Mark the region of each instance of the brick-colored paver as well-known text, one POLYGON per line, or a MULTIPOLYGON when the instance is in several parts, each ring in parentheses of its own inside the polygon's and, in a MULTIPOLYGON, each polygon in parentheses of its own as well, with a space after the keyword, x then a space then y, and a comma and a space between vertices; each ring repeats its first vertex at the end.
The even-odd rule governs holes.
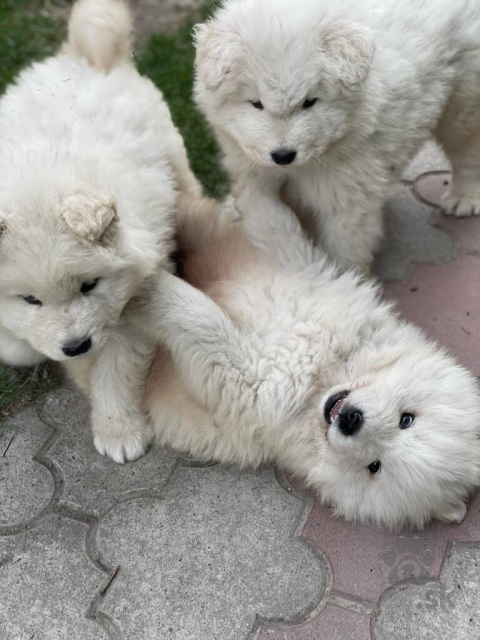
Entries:
MULTIPOLYGON (((466 519, 459 526, 435 522, 421 532, 406 531, 395 533, 365 525, 346 523, 343 519, 334 517, 328 508, 315 501, 305 524, 302 535, 324 553, 330 570, 330 583, 326 599, 332 606, 320 611, 314 620, 304 625, 285 630, 264 630, 262 638, 274 638, 278 640, 300 640, 320 637, 334 620, 343 620, 345 625, 354 624, 363 630, 378 616, 382 595, 393 587, 406 583, 413 584, 429 579, 439 589, 446 577, 441 575, 449 556, 452 545, 478 545, 480 550, 480 492, 471 499, 466 519), (336 617, 331 613, 331 609, 336 610, 336 617)), ((298 482, 290 481, 291 486, 303 496, 304 492, 298 482)), ((344 640, 357 639, 356 635, 344 635, 344 640)), ((480 569, 478 575, 480 587, 480 569)), ((323 636, 330 639, 329 634, 323 636)))
POLYGON ((426 330, 428 335, 443 344, 467 367, 480 377, 480 257, 459 256, 450 262, 434 266, 428 265, 416 266, 410 280, 405 283, 390 283, 385 287, 388 294, 397 301, 404 316, 426 330))

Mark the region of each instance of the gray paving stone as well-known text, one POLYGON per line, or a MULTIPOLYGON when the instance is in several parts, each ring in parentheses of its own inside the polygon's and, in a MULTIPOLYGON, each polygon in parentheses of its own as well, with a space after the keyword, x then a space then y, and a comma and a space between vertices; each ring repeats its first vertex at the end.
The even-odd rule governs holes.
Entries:
POLYGON ((0 533, 6 528, 14 526, 32 519, 47 506, 53 496, 54 488, 53 478, 48 470, 33 458, 52 434, 52 430, 39 419, 34 408, 28 408, 9 421, 2 425, 0 433, 0 533))
POLYGON ((64 481, 64 489, 61 504, 98 514, 111 506, 114 502, 127 493, 133 493, 147 489, 153 493, 160 491, 175 465, 177 454, 157 448, 150 450, 146 456, 136 462, 120 465, 102 456, 95 450, 90 426, 89 405, 86 399, 77 391, 68 389, 60 389, 48 395, 39 410, 39 414, 45 422, 59 431, 59 436, 47 454, 61 470, 64 481))
POLYGON ((450 162, 436 142, 432 140, 426 143, 412 161, 402 176, 406 180, 413 180, 418 176, 428 171, 441 170, 450 170, 450 162))
POLYGON ((478 640, 480 636, 480 549, 455 548, 447 566, 447 578, 444 583, 432 582, 422 585, 411 585, 385 598, 380 616, 373 626, 373 640, 478 640))
POLYGON ((423 263, 437 264, 451 259, 455 253, 455 241, 443 230, 431 226, 439 214, 430 207, 417 200, 408 186, 401 186, 393 191, 385 206, 386 222, 386 238, 376 262, 375 272, 383 281, 392 281, 396 280, 405 281, 409 279, 412 273, 414 265, 423 263))
POLYGON ((142 499, 129 501, 114 508, 100 524, 97 539, 98 547, 109 564, 120 565, 119 573, 109 590, 101 610, 113 618, 122 630, 125 640, 148 640, 164 638, 175 640, 247 640, 257 617, 299 620, 316 606, 324 594, 327 580, 327 569, 321 557, 293 534, 303 509, 301 502, 280 487, 271 470, 245 471, 218 466, 209 468, 181 468, 170 482, 164 500, 142 499))
POLYGON ((105 630, 86 616, 93 598, 105 582, 106 574, 95 566, 86 555, 84 546, 87 527, 79 522, 52 515, 35 527, 15 536, 0 538, 0 574, 1 590, 0 613, 0 637, 5 640, 109 640, 105 630))

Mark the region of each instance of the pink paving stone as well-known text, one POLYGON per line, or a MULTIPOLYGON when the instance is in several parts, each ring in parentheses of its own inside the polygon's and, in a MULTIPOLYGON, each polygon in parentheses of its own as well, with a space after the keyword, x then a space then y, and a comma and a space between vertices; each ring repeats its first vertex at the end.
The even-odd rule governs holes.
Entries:
POLYGON ((425 203, 435 206, 441 206, 442 198, 443 194, 447 191, 450 183, 451 176, 450 172, 444 171, 433 171, 421 175, 416 178, 413 185, 413 190, 416 196, 425 203))
POLYGON ((468 368, 480 377, 480 258, 460 254, 455 260, 439 265, 419 265, 415 267, 412 278, 406 283, 393 282, 385 285, 386 295, 397 301, 403 316, 424 329, 430 337, 439 341, 468 368))
POLYGON ((370 640, 370 618, 366 616, 331 605, 327 605, 321 613, 312 621, 289 629, 275 630, 262 629, 257 640, 370 640))
POLYGON ((368 601, 375 605, 383 592, 392 585, 402 580, 403 576, 402 567, 406 561, 411 561, 417 577, 438 577, 449 541, 480 542, 480 493, 470 503, 468 515, 461 525, 451 525, 435 522, 421 532, 406 532, 402 534, 395 534, 378 528, 345 522, 342 518, 334 518, 327 508, 316 501, 308 519, 302 535, 321 549, 326 555, 333 577, 332 594, 350 595, 357 599, 368 601))
POLYGON ((460 253, 465 252, 480 252, 480 219, 478 216, 468 217, 458 217, 442 215, 441 216, 435 226, 439 227, 451 235, 457 241, 457 249, 460 253))
MULTIPOLYGON (((407 532, 396 534, 369 526, 349 523, 342 519, 333 517, 331 510, 315 501, 305 524, 302 536, 310 541, 324 553, 331 573, 331 588, 328 598, 342 597, 345 601, 359 602, 375 607, 384 591, 405 578, 405 570, 415 577, 439 579, 446 554, 451 543, 480 543, 480 492, 471 499, 466 519, 459 525, 449 525, 435 521, 422 532, 407 532)), ((258 640, 309 640, 325 638, 325 640, 362 640, 369 638, 369 617, 343 608, 328 604, 316 617, 304 624, 281 630, 263 629, 258 640)), ((291 487, 302 496, 306 494, 298 481, 290 479, 291 487)))
MULTIPOLYGON (((460 217, 441 215, 434 225, 439 227, 451 235, 458 242, 458 249, 460 252, 471 251, 480 251, 480 221, 478 217, 460 217)), ((417 178, 414 183, 413 190, 416 196, 421 200, 433 206, 441 206, 441 198, 448 188, 451 173, 443 171, 425 173, 417 178)))

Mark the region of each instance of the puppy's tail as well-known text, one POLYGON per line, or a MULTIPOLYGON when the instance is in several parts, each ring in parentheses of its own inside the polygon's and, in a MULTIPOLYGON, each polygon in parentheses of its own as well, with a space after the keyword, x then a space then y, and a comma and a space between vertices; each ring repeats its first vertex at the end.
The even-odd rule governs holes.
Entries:
POLYGON ((117 65, 130 60, 132 48, 131 38, 132 24, 130 12, 125 0, 77 0, 74 6, 70 17, 68 31, 68 40, 65 46, 65 51, 71 56, 85 58, 91 66, 107 72, 117 65))

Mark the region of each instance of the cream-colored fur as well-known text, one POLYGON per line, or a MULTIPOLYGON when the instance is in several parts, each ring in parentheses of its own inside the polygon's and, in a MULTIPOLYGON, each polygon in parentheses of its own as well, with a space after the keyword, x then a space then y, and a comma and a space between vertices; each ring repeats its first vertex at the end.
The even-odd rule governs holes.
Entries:
POLYGON ((69 40, 58 54, 25 70, 0 100, 0 171, 2 178, 0 197, 0 360, 15 365, 33 365, 45 357, 62 362, 79 386, 91 395, 94 441, 98 450, 119 462, 142 455, 150 437, 142 399, 154 344, 125 319, 124 309, 132 297, 137 294, 144 280, 160 267, 170 269, 170 253, 174 247, 174 213, 179 192, 199 197, 201 189, 190 171, 183 142, 171 119, 167 104, 152 83, 138 74, 130 59, 130 14, 123 0, 79 0, 73 9, 69 27, 69 40))
POLYGON ((457 523, 465 516, 467 495, 480 481, 480 395, 475 378, 413 326, 400 320, 390 305, 381 301, 378 287, 350 271, 341 275, 306 237, 292 211, 268 193, 252 196, 246 193, 238 200, 242 221, 231 205, 222 208, 214 203, 182 205, 179 212, 179 244, 184 253, 184 276, 204 292, 163 271, 137 320, 162 346, 153 365, 146 399, 158 443, 204 458, 253 466, 270 460, 303 478, 342 515, 352 520, 368 521, 394 528, 407 524, 422 527, 431 517, 457 523), (364 418, 360 430, 345 434, 343 423, 356 412, 364 418), (406 414, 413 415, 413 424, 400 428, 406 414), (329 406, 340 392, 335 412, 329 406), (380 469, 371 466, 380 461, 380 469))
POLYGON ((341 266, 356 265, 368 271, 383 234, 382 206, 391 187, 398 181, 407 163, 426 139, 436 135, 453 164, 453 181, 444 205, 447 213, 462 216, 480 213, 480 3, 476 0, 342 0, 225 0, 209 22, 197 26, 196 100, 216 132, 238 192, 271 183, 273 191, 285 181, 285 197, 313 235, 341 266), (284 149, 297 153, 290 165, 278 166, 271 155, 284 149))

